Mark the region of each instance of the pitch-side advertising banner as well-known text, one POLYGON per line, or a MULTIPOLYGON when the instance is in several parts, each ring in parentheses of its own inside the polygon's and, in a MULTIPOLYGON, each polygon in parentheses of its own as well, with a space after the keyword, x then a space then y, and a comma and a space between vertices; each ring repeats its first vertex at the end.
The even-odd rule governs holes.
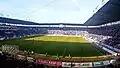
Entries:
POLYGON ((71 62, 62 62, 62 67, 72 67, 71 64, 71 62))
POLYGON ((87 62, 89 63, 80 63, 80 67, 92 67, 92 62, 87 62))
POLYGON ((77 68, 81 67, 80 66, 80 63, 72 63, 72 65, 70 66, 77 68))
POLYGON ((53 61, 49 60, 38 59, 37 61, 36 59, 36 63, 41 64, 43 64, 51 66, 58 66, 56 67, 62 66, 62 62, 57 61, 53 61))
POLYGON ((80 63, 76 63, 72 62, 74 63, 68 62, 62 62, 56 61, 44 60, 40 59, 35 61, 37 62, 35 63, 42 64, 43 64, 51 66, 55 66, 60 67, 58 66, 67 67, 80 68, 80 67, 84 68, 82 67, 97 67, 107 65, 111 64, 109 63, 111 62, 107 60, 107 61, 94 62, 90 62, 80 63))
POLYGON ((103 61, 99 61, 101 62, 93 62, 93 67, 103 66, 103 64, 104 66, 103 61))
POLYGON ((111 63, 108 61, 103 61, 104 66, 105 65, 109 65, 111 63))

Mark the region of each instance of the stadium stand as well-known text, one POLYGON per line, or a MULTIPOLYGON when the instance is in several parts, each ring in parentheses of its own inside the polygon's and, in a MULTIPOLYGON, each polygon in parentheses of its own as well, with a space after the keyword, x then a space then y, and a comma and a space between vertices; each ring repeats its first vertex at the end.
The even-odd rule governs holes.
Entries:
MULTIPOLYGON (((22 26, 10 25, 9 23, 9 26, 7 22, 7 24, 3 23, 1 23, 0 26, 1 29, 0 30, 1 34, 0 32, 0 36, 1 40, 11 39, 25 37, 29 36, 44 35, 87 35, 88 37, 89 38, 94 39, 99 42, 102 43, 107 44, 105 45, 111 46, 115 48, 118 48, 119 50, 119 38, 118 40, 119 36, 119 28, 120 24, 119 23, 116 25, 117 24, 108 26, 101 27, 97 28, 99 27, 89 28, 81 28, 79 27, 75 28, 71 27, 73 28, 69 27, 27 27, 30 25, 26 26, 22 26), (111 41, 112 38, 112 43, 111 41)), ((2 55, 1 53, 1 59, 2 57, 1 61, 5 61, 5 63, 1 64, 4 66, 5 66, 6 62, 8 64, 11 64, 7 66, 14 68, 18 67, 19 68, 38 68, 36 67, 40 68, 39 67, 41 68, 50 67, 52 66, 39 64, 28 62, 30 61, 23 61, 23 60, 21 61, 15 58, 9 57, 8 54, 3 53, 2 55), (14 64, 15 63, 17 64, 14 64)), ((115 67, 116 65, 114 66, 112 63, 111 66, 109 64, 108 67, 110 66, 111 68, 115 67)), ((113 48, 112 50, 114 50, 113 48)), ((4 68, 6 67, 2 67, 4 68)))
MULTIPOLYGON (((40 24, 32 22, 25 21, 13 19, 6 18, 0 17, 0 40, 4 40, 18 38, 31 36, 44 35, 77 35, 86 36, 84 37, 94 40, 97 44, 98 42, 99 46, 103 47, 103 46, 113 51, 114 52, 119 53, 120 51, 120 22, 119 24, 120 16, 120 1, 118 0, 111 0, 106 4, 96 13, 83 25, 79 24, 62 24, 64 23, 55 24, 51 23, 47 24, 40 24), (65 26, 86 26, 86 27, 67 27, 65 26), (108 23, 118 23, 116 24, 106 25, 108 23), (89 26, 95 26, 91 28, 88 27, 89 26), (105 26, 101 26, 99 25, 103 25, 105 26), (96 27, 97 26, 98 26, 100 27, 96 27)), ((3 68, 46 68, 56 68, 55 66, 52 66, 40 64, 33 63, 36 61, 34 59, 34 62, 30 62, 26 60, 19 60, 15 58, 11 57, 12 56, 8 54, 3 52, 0 52, 0 67, 3 68)), ((120 65, 109 64, 108 66, 107 64, 106 67, 111 68, 119 68, 120 66, 120 65)), ((120 60, 118 56, 117 61, 119 61, 120 63, 120 60)), ((104 68, 105 66, 101 66, 101 68, 104 68)), ((61 66, 57 68, 63 68, 61 66)))
POLYGON ((92 28, 92 29, 88 29, 88 31, 87 32, 89 32, 90 34, 95 34, 95 35, 93 35, 95 39, 95 35, 99 35, 97 37, 98 38, 98 41, 102 40, 101 42, 103 42, 105 44, 109 45, 109 46, 112 46, 113 48, 117 48, 120 49, 119 43, 120 44, 119 40, 120 41, 120 34, 119 33, 120 33, 120 30, 119 30, 120 28, 119 27, 120 27, 120 24, 111 25, 111 26, 105 26, 105 27, 101 27, 101 28, 92 28), (105 36, 110 36, 110 38, 108 37, 104 40, 104 38, 103 37, 105 37, 105 36), (101 34, 103 37, 100 37, 101 34), (98 37, 99 37, 99 38, 98 37), (102 39, 103 39, 103 40, 102 39))

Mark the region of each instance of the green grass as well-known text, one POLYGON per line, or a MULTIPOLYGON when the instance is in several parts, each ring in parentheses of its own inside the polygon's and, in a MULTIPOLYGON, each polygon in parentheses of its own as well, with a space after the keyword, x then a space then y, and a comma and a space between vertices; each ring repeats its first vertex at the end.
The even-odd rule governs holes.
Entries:
POLYGON ((100 56, 102 55, 101 52, 96 49, 93 45, 83 38, 81 37, 72 37, 68 36, 70 37, 56 36, 38 36, 34 37, 30 37, 17 39, 11 40, 6 40, 0 41, 0 45, 7 44, 18 45, 21 50, 35 51, 36 52, 42 54, 48 53, 50 55, 57 55, 57 54, 61 56, 63 56, 65 49, 66 49, 65 55, 68 56, 69 54, 74 57, 85 57, 96 56, 100 56))

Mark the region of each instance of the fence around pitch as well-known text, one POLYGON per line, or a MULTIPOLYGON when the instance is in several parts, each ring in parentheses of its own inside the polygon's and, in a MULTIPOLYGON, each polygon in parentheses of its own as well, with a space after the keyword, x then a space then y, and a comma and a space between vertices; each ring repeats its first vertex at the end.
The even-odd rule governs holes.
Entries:
MULTIPOLYGON (((71 57, 71 58, 66 56, 64 59, 63 56, 59 56, 60 60, 59 58, 59 61, 70 62, 91 62, 102 61, 114 59, 118 56, 108 55, 104 55, 106 56, 100 56, 86 57, 71 57)), ((17 53, 20 55, 22 55, 32 57, 36 59, 40 59, 51 60, 56 61, 57 59, 56 60, 57 56, 48 56, 50 55, 46 56, 45 54, 37 54, 39 53, 29 54, 29 55, 21 51, 22 52, 17 53)))

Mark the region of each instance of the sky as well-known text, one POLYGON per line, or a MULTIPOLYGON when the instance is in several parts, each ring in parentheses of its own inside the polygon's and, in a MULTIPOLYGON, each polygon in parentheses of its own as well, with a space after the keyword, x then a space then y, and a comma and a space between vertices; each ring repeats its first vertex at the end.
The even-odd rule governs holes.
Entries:
MULTIPOLYGON (((0 0, 0 16, 4 17, 8 17, 10 18, 24 20, 31 21, 39 23, 75 23, 73 24, 77 23, 82 24, 86 21, 96 12, 97 12, 98 9, 103 6, 102 1, 102 0, 0 0), (93 10, 98 6, 97 10, 94 13, 93 10)), ((108 0, 103 0, 105 4, 108 0)))

